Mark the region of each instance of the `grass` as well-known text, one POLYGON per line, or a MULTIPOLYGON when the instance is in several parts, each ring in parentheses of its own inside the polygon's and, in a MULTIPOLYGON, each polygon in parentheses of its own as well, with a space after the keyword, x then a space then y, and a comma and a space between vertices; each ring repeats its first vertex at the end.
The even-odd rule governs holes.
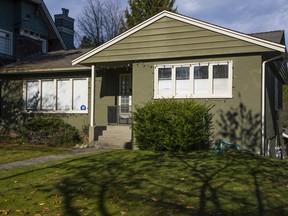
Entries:
POLYGON ((61 215, 78 216, 87 215, 91 216, 121 215, 178 215, 288 215, 288 161, 280 161, 244 153, 236 154, 215 155, 211 152, 198 152, 186 154, 157 153, 142 151, 127 151, 123 150, 82 156, 46 164, 7 171, 0 171, 0 214, 19 215, 61 215))
POLYGON ((49 155, 54 154, 58 154, 69 153, 70 151, 66 149, 62 148, 58 148, 38 145, 33 145, 25 144, 25 142, 21 139, 23 138, 12 138, 8 136, 0 134, 0 164, 8 163, 21 160, 29 159, 41 156, 49 155))

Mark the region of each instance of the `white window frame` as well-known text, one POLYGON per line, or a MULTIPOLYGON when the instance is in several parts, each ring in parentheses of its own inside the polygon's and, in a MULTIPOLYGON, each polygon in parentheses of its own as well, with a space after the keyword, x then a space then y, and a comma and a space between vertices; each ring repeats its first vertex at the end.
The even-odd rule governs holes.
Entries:
POLYGON ((0 32, 6 34, 10 35, 9 36, 10 41, 9 43, 9 47, 10 49, 8 53, 6 53, 0 52, 0 54, 8 55, 12 56, 13 54, 13 33, 2 29, 0 29, 0 32))
POLYGON ((89 102, 88 97, 89 89, 88 82, 88 78, 72 78, 54 79, 48 78, 46 79, 27 79, 23 80, 23 101, 24 99, 23 108, 24 112, 41 113, 78 113, 87 114, 88 112, 88 104, 89 102), (73 110, 73 98, 74 86, 73 84, 74 80, 85 80, 87 88, 87 92, 86 99, 87 102, 85 110, 73 110), (57 110, 57 81, 61 81, 62 80, 69 80, 69 92, 67 96, 68 97, 70 97, 70 106, 69 110, 57 110), (45 81, 53 81, 53 109, 42 109, 42 82, 45 81), (38 82, 39 95, 38 93, 38 102, 37 109, 33 110, 31 109, 27 109, 27 83, 30 82, 34 82, 38 82))
POLYGON ((201 99, 202 98, 206 99, 213 98, 232 98, 233 96, 232 90, 233 88, 232 84, 233 80, 233 63, 232 59, 227 61, 222 61, 204 62, 176 64, 170 64, 154 65, 154 99, 169 98, 197 98, 201 99), (213 93, 213 66, 216 65, 228 65, 228 91, 224 93, 218 94, 213 93), (196 67, 197 66, 208 66, 208 73, 209 89, 209 93, 205 94, 195 94, 194 91, 194 67, 196 67), (188 94, 182 95, 176 94, 176 68, 179 67, 189 67, 190 69, 190 75, 189 79, 190 83, 190 90, 188 94), (160 68, 172 68, 172 94, 163 96, 164 95, 159 95, 158 76, 158 69, 160 68))

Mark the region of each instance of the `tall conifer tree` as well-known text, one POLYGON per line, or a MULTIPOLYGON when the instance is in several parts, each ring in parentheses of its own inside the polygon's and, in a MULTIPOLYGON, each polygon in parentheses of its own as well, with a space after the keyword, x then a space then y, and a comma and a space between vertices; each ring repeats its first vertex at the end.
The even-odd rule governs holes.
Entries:
POLYGON ((129 5, 130 9, 126 9, 125 13, 126 21, 126 26, 128 29, 133 27, 138 24, 151 17, 164 10, 165 10, 177 13, 177 7, 175 8, 174 6, 175 0, 128 0, 129 5))

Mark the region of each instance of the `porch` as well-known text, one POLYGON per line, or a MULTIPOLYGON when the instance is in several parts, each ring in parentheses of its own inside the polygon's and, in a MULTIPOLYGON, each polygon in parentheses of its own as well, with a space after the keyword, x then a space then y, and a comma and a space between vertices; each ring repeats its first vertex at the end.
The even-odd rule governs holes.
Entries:
POLYGON ((132 124, 131 115, 131 106, 127 105, 122 105, 118 106, 108 106, 107 109, 107 115, 108 125, 128 125, 132 124))

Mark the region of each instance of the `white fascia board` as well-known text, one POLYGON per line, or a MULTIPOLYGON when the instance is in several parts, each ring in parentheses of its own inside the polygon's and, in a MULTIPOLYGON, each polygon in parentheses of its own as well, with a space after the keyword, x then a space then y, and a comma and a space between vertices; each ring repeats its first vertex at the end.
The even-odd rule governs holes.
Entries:
POLYGON ((167 11, 163 11, 158 14, 130 29, 100 46, 88 52, 77 58, 72 61, 72 65, 78 64, 90 57, 107 48, 118 42, 142 29, 156 21, 164 17, 168 17, 188 24, 194 25, 198 27, 213 31, 218 33, 238 39, 258 45, 264 47, 285 53, 286 51, 286 46, 265 40, 258 38, 242 33, 228 29, 215 25, 214 25, 198 20, 185 16, 167 11))
POLYGON ((41 1, 41 5, 47 18, 53 29, 63 48, 64 49, 66 50, 67 48, 62 38, 59 33, 53 20, 44 2, 45 1, 41 1))

